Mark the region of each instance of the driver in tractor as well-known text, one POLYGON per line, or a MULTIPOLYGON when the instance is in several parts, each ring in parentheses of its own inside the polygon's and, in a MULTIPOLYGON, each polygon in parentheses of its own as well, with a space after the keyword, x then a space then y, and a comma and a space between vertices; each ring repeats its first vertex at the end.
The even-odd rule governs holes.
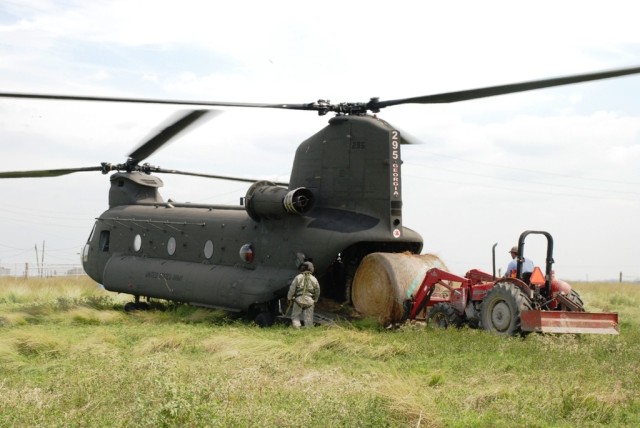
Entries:
MULTIPOLYGON (((512 259, 508 265, 505 273, 505 277, 516 278, 517 272, 517 266, 518 246, 513 246, 510 251, 512 259)), ((528 283, 528 279, 533 271, 534 267, 534 262, 530 259, 523 257, 522 274, 523 280, 528 283)))

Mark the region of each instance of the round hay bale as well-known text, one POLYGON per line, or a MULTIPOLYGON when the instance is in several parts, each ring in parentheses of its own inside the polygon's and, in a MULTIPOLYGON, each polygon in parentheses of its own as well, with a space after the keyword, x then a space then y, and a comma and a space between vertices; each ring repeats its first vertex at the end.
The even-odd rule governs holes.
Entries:
POLYGON ((362 315, 375 317, 384 325, 400 322, 403 316, 403 302, 413 294, 420 285, 427 270, 436 267, 447 270, 443 262, 434 254, 415 255, 408 253, 372 253, 363 258, 355 274, 352 285, 352 300, 355 309, 362 315))

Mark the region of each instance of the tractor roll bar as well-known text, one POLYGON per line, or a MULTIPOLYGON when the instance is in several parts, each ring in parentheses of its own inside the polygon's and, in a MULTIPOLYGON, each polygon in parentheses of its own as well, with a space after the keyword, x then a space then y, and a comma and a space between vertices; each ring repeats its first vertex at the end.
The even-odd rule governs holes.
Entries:
POLYGON ((525 239, 528 235, 533 234, 544 235, 547 240, 547 250, 545 272, 545 287, 546 293, 550 293, 550 289, 549 285, 551 280, 552 266, 554 262, 553 255, 553 239, 550 233, 543 231, 524 231, 520 236, 518 242, 517 276, 517 278, 522 278, 522 271, 524 260, 523 254, 524 254, 525 239))

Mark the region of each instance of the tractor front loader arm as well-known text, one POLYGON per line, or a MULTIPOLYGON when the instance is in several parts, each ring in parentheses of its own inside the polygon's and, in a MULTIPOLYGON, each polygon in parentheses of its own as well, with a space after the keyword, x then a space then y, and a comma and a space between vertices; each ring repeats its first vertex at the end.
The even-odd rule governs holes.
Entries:
POLYGON ((432 268, 427 271, 423 280, 420 286, 412 298, 405 302, 405 318, 411 319, 415 319, 417 315, 426 307, 437 285, 441 285, 453 292, 457 292, 451 286, 443 281, 448 281, 459 282, 464 284, 469 280, 438 268, 432 268))

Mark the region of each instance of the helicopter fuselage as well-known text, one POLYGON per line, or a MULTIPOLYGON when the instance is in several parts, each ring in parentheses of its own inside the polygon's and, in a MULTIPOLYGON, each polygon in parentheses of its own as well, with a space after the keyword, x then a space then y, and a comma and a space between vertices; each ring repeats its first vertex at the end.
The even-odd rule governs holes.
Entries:
POLYGON ((110 208, 99 217, 83 252, 83 265, 88 275, 111 291, 239 311, 267 310, 284 294, 303 260, 311 259, 326 296, 343 297, 349 287, 350 273, 367 253, 376 251, 399 252, 405 251, 420 252, 423 239, 415 232, 402 226, 400 134, 384 122, 370 116, 338 116, 323 130, 302 143, 298 149, 288 189, 265 181, 255 183, 248 191, 243 206, 215 206, 165 202, 157 191, 163 183, 155 176, 138 172, 113 174, 111 178, 110 208))
POLYGON ((313 254, 313 262, 320 277, 330 268, 345 249, 362 242, 385 242, 390 234, 379 224, 359 231, 340 232, 310 227, 313 217, 291 216, 285 219, 254 222, 244 210, 196 208, 159 205, 155 206, 128 206, 116 207, 103 213, 97 221, 95 230, 85 249, 83 261, 86 273, 110 291, 177 301, 232 310, 247 310, 254 305, 270 302, 284 295, 289 284, 297 272, 297 265, 313 254))

